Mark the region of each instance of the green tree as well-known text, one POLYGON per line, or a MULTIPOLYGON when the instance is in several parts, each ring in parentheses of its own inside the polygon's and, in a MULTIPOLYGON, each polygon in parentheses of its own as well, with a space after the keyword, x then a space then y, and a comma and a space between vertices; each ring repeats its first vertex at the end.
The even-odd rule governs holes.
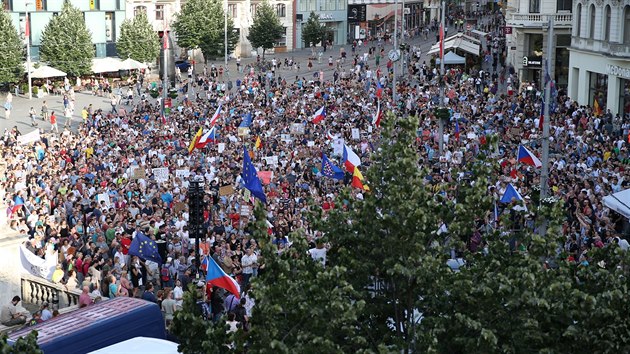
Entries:
POLYGON ((268 1, 264 1, 258 6, 254 16, 252 25, 249 29, 248 39, 254 48, 263 48, 263 58, 264 58, 266 50, 274 47, 274 43, 278 41, 285 32, 284 28, 281 23, 273 7, 269 3, 268 1))
POLYGON ((0 46, 2 49, 2 54, 0 57, 0 82, 15 82, 22 78, 24 71, 22 65, 24 54, 24 47, 17 30, 13 24, 8 13, 4 11, 0 11, 0 46))
MULTIPOLYGON (((218 0, 190 0, 185 3, 173 24, 176 35, 177 41, 180 47, 191 49, 200 48, 206 61, 212 58, 222 57, 224 55, 225 45, 224 37, 225 13, 223 9, 223 3, 218 0)), ((238 35, 234 30, 234 26, 232 18, 228 17, 227 28, 228 38, 228 53, 232 53, 238 42, 238 35)))
POLYGON ((92 59, 94 58, 95 52, 92 42, 91 33, 87 28, 84 19, 83 13, 76 7, 66 0, 63 5, 62 10, 58 16, 54 16, 46 26, 42 34, 40 52, 42 61, 47 61, 51 66, 59 69, 73 76, 79 76, 91 73, 92 59))
POLYGON ((145 63, 154 62, 158 56, 160 51, 160 41, 159 37, 152 27, 148 20, 145 12, 141 12, 132 19, 127 19, 122 22, 120 29, 120 35, 117 44, 118 55, 123 59, 130 58, 145 63))
POLYGON ((12 346, 7 343, 8 338, 6 334, 3 335, 0 342, 0 353, 9 354, 29 353, 36 354, 41 354, 44 352, 39 349, 37 342, 37 331, 32 331, 27 335, 18 339, 12 346))
POLYGON ((313 50, 315 46, 323 40, 325 35, 326 30, 324 26, 319 22, 319 16, 315 12, 311 12, 307 21, 302 30, 302 39, 305 43, 305 45, 309 47, 313 50))

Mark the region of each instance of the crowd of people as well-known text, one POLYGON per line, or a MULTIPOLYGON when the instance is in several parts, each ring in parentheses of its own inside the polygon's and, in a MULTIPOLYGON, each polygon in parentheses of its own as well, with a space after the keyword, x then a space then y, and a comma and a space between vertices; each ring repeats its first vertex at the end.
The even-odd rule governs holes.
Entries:
MULTIPOLYGON (((27 237, 26 247, 40 258, 57 250, 59 279, 68 289, 83 291, 82 307, 92 303, 89 293, 102 299, 134 295, 160 304, 168 322, 180 308, 188 284, 198 284, 196 255, 210 256, 241 284, 243 295, 239 301, 217 287, 207 295, 206 317, 215 320, 230 312, 229 320, 245 325, 255 303, 247 296, 249 280, 264 271, 264 260, 251 231, 252 199, 242 185, 243 145, 247 148, 258 172, 264 172, 268 233, 279 254, 291 245, 290 234, 300 229, 311 245, 311 254, 325 264, 325 247, 318 241, 321 235, 305 218, 309 199, 325 211, 341 207, 337 198, 340 189, 351 184, 353 174, 347 173, 342 181, 322 176, 322 152, 340 164, 344 144, 359 156, 363 172, 370 164, 370 155, 379 144, 380 127, 372 120, 378 110, 421 117, 416 144, 420 157, 419 164, 433 169, 427 180, 439 192, 447 193, 459 176, 451 174, 452 168, 474 160, 481 151, 490 151, 502 166, 490 191, 499 200, 510 182, 529 204, 539 182, 538 170, 517 162, 515 152, 521 143, 536 152, 541 145, 539 123, 541 100, 537 87, 519 93, 514 69, 505 66, 505 43, 501 39, 501 14, 492 14, 479 22, 489 34, 482 42, 484 60, 476 68, 450 67, 445 77, 446 103, 454 114, 444 133, 444 154, 439 154, 437 121, 431 117, 439 102, 438 70, 428 65, 421 53, 411 50, 408 62, 409 73, 392 89, 392 62, 376 62, 380 50, 363 47, 348 61, 339 62, 329 78, 321 71, 307 77, 253 67, 231 76, 234 81, 220 80, 213 70, 181 77, 179 101, 165 117, 159 103, 140 93, 110 112, 85 108, 84 120, 76 132, 44 133, 37 142, 26 145, 18 144, 18 131, 9 131, 2 138, 1 153, 8 166, 1 182, 10 203, 10 226, 27 237), (189 234, 187 188, 194 175, 204 179, 207 205, 204 215, 204 235, 197 250, 189 234), (160 242, 164 259, 163 265, 128 254, 133 237, 139 231, 160 242), (218 112, 217 133, 206 147, 189 151, 190 142, 201 126, 207 130, 214 114, 218 112), (320 107, 325 107, 325 118, 315 125, 311 120, 320 107)), ((599 115, 590 107, 575 102, 559 92, 557 111, 551 118, 551 157, 549 185, 554 196, 565 200, 566 216, 563 229, 567 240, 566 248, 576 262, 588 262, 588 249, 613 242, 627 249, 623 220, 602 205, 602 197, 627 186, 629 117, 604 113, 599 115)), ((362 200, 365 190, 353 189, 354 197, 362 200)))

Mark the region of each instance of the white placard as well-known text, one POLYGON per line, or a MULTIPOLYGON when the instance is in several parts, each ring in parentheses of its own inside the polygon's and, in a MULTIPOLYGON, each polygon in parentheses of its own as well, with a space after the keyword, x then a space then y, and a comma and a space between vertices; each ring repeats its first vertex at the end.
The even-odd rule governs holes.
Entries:
POLYGON ((222 153, 225 149, 225 143, 218 143, 218 153, 222 153))
POLYGON ((271 156, 267 157, 263 157, 263 158, 267 163, 267 165, 274 166, 278 166, 278 156, 271 156))
POLYGON ((307 144, 308 147, 313 147, 315 146, 315 142, 313 141, 308 141, 307 144))
POLYGON ((188 179, 190 175, 190 171, 186 169, 177 169, 175 172, 176 177, 180 179, 181 180, 186 180, 188 179))
POLYGON ((106 206, 109 208, 111 205, 111 203, 109 195, 106 193, 102 193, 97 195, 97 200, 99 207, 102 200, 103 201, 104 201, 106 206))
POLYGON ((169 172, 168 168, 162 167, 164 168, 156 168, 152 169, 152 171, 154 178, 157 182, 162 183, 167 181, 169 177, 169 172))
POLYGON ((368 125, 368 133, 372 133, 373 132, 373 128, 372 125, 368 125))
POLYGON ((40 140, 40 136, 39 129, 38 129, 26 134, 18 136, 17 138, 17 142, 21 145, 25 145, 31 143, 36 142, 40 140))
POLYGON ((352 138, 355 140, 359 140, 360 138, 360 132, 358 128, 352 128, 352 138))
POLYGON ((291 135, 289 134, 281 134, 281 140, 287 142, 291 142, 292 140, 291 135))
POLYGON ((335 138, 333 142, 333 154, 339 156, 343 155, 343 147, 345 143, 345 142, 343 138, 335 138))
POLYGON ((56 251, 52 254, 47 254, 44 260, 31 252, 22 244, 20 247, 20 254, 21 264, 24 271, 35 276, 47 279, 48 280, 52 280, 52 275, 56 268, 58 256, 56 251))

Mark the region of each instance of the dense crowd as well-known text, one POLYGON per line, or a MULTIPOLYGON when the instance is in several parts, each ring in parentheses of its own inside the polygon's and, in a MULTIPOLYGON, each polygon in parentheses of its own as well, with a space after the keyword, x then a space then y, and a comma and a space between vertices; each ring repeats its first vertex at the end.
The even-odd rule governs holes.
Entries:
MULTIPOLYGON (((243 295, 240 300, 216 288, 207 293, 206 318, 219 318, 221 314, 232 313, 228 320, 246 323, 254 303, 247 295, 249 279, 264 271, 264 262, 251 232, 252 199, 242 186, 243 145, 247 146, 257 170, 270 173, 263 180, 267 201, 268 233, 279 254, 292 243, 288 235, 301 229, 311 246, 311 254, 325 263, 325 249, 305 216, 309 198, 325 212, 340 207, 337 197, 339 189, 352 183, 350 172, 340 181, 322 176, 322 152, 332 157, 338 166, 342 166, 340 146, 345 144, 360 157, 363 172, 370 164, 370 154, 378 148, 380 128, 372 123, 377 110, 421 117, 416 144, 422 165, 433 169, 427 180, 437 192, 449 195, 458 176, 450 174, 452 167, 468 163, 485 150, 501 163, 491 190, 499 201, 510 182, 530 204, 539 182, 539 170, 517 162, 515 152, 520 143, 537 152, 541 144, 540 115, 541 95, 534 83, 531 90, 519 91, 514 69, 505 67, 505 44, 502 39, 500 15, 491 15, 479 23, 489 34, 482 42, 482 66, 475 68, 449 67, 446 76, 446 103, 453 113, 452 123, 446 125, 444 152, 440 157, 434 108, 439 105, 438 71, 426 63, 418 51, 411 49, 408 60, 408 73, 398 85, 392 100, 392 63, 383 58, 378 44, 357 48, 347 61, 335 60, 336 69, 329 78, 322 72, 309 72, 306 78, 276 66, 248 67, 232 81, 225 81, 214 68, 196 75, 191 72, 178 83, 179 99, 166 118, 161 114, 160 104, 133 88, 115 113, 85 107, 79 132, 43 133, 40 141, 27 145, 17 144, 18 131, 8 131, 2 139, 1 153, 8 166, 1 182, 10 200, 10 226, 25 235, 27 248, 40 257, 58 250, 60 276, 55 279, 70 289, 82 289, 84 306, 90 303, 88 292, 104 298, 134 296, 160 303, 168 322, 182 305, 183 294, 189 284, 197 284, 195 253, 211 257, 241 284, 243 295), (194 175, 204 178, 207 206, 204 215, 204 234, 198 250, 189 236, 187 186, 194 175), (161 265, 127 254, 137 230, 159 241, 165 264, 161 265), (210 128, 208 122, 221 106, 216 138, 204 148, 189 152, 189 143, 200 127, 210 128), (318 124, 311 123, 314 113, 324 106, 327 116, 318 124)), ((606 113, 596 116, 592 108, 573 101, 559 92, 556 114, 551 118, 550 186, 553 195, 566 201, 565 244, 574 261, 588 262, 588 249, 615 242, 626 248, 624 221, 602 205, 602 197, 625 188, 630 119, 606 113)), ((363 189, 353 189, 355 198, 363 198, 363 189)), ((523 226, 527 226, 527 213, 523 213, 523 226)))

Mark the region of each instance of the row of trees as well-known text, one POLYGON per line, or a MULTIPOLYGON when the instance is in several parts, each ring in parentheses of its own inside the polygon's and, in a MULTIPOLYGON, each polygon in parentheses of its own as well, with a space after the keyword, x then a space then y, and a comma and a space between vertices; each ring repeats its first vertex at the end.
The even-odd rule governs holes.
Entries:
POLYGON ((542 236, 510 226, 516 212, 509 209, 500 219, 501 229, 483 228, 483 243, 476 249, 472 236, 485 225, 492 224, 493 199, 486 190, 496 172, 494 164, 483 157, 450 174, 467 173, 468 178, 442 184, 442 189, 457 200, 447 199, 426 179, 432 172, 418 166, 419 157, 414 144, 418 119, 389 116, 385 123, 381 144, 366 175, 371 189, 362 202, 343 194, 336 203, 344 206, 323 217, 318 207, 313 208, 311 216, 316 229, 325 231, 325 240, 331 244, 326 268, 310 259, 301 229, 292 235, 293 245, 281 255, 277 254, 266 233, 265 213, 260 206, 256 210, 255 238, 261 245, 266 272, 253 280, 251 296, 256 300, 249 332, 226 333, 224 326, 207 324, 195 313, 193 295, 188 294, 185 309, 176 315, 174 331, 183 340, 180 347, 186 353, 254 352, 259 353, 414 353, 625 352, 629 350, 630 320, 628 316, 628 254, 614 245, 589 251, 589 263, 568 262, 559 225, 564 216, 561 202, 535 210, 537 223, 549 219, 547 235, 542 236), (457 251, 467 262, 458 272, 446 266, 452 251, 457 251))

